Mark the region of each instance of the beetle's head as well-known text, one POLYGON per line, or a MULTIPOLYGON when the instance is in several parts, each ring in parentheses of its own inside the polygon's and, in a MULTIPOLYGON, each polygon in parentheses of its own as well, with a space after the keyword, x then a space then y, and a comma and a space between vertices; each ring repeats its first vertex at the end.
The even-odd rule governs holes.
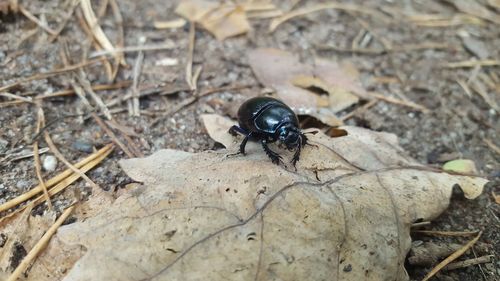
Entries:
POLYGON ((280 142, 284 144, 289 150, 294 149, 300 144, 301 140, 301 133, 299 129, 291 124, 285 124, 278 129, 279 137, 280 142))

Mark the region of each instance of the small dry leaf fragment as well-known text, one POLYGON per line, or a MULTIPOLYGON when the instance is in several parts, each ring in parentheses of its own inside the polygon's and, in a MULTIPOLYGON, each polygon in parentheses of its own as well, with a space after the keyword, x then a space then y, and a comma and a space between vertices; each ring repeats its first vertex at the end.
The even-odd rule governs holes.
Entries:
POLYGON ((188 19, 189 20, 200 24, 211 33, 219 40, 223 40, 226 38, 246 33, 251 29, 247 19, 244 7, 228 3, 221 4, 214 2, 203 0, 186 0, 180 2, 176 9, 176 13, 188 19))
POLYGON ((185 26, 187 22, 185 19, 179 18, 179 19, 167 21, 155 21, 153 24, 155 28, 160 29, 170 29, 179 28, 185 26))
POLYGON ((348 63, 340 64, 322 59, 317 59, 309 64, 301 63, 296 56, 288 52, 276 49, 268 49, 264 48, 251 51, 248 56, 251 67, 260 82, 265 86, 275 90, 279 98, 291 107, 298 114, 312 116, 331 126, 340 126, 342 122, 334 114, 358 102, 360 98, 364 98, 368 96, 358 79, 354 66, 348 63))
POLYGON ((448 162, 443 165, 443 170, 456 172, 473 174, 477 173, 477 170, 475 164, 472 160, 466 159, 456 159, 458 160, 453 160, 448 162))

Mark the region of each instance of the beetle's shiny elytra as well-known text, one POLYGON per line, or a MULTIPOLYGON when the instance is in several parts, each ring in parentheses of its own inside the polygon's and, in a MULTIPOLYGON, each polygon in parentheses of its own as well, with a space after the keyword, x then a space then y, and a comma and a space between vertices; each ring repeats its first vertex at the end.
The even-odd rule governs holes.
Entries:
POLYGON ((294 166, 299 159, 302 146, 307 145, 307 137, 300 131, 298 119, 293 110, 280 100, 268 97, 255 97, 244 102, 240 107, 238 111, 238 116, 239 126, 233 125, 228 132, 234 135, 239 133, 245 136, 241 144, 239 153, 245 154, 245 148, 246 144, 249 139, 260 141, 265 152, 276 165, 282 162, 282 157, 268 147, 268 144, 279 141, 283 144, 290 150, 296 150, 291 162, 294 166))

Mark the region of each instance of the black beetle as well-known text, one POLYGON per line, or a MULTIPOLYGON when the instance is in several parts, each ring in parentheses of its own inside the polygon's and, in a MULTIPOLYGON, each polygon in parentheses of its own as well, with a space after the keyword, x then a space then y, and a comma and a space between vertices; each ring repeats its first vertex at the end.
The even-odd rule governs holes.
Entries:
POLYGON ((234 125, 228 130, 233 136, 239 133, 246 136, 240 145, 239 153, 245 154, 245 147, 248 140, 251 139, 260 141, 265 152, 271 159, 273 163, 278 164, 282 161, 282 157, 268 147, 268 144, 279 141, 283 144, 290 150, 296 150, 291 161, 294 167, 300 156, 301 148, 308 143, 308 138, 300 131, 298 119, 293 110, 281 101, 270 97, 255 97, 244 102, 240 107, 238 111, 238 118, 239 126, 234 125))

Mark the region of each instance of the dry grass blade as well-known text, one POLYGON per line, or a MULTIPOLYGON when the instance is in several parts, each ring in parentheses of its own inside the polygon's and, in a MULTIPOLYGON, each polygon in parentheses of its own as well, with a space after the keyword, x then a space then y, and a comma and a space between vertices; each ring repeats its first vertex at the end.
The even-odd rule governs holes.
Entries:
POLYGON ((7 93, 0 93, 0 96, 7 97, 5 98, 10 98, 15 100, 19 103, 27 102, 29 103, 33 103, 33 100, 30 98, 28 98, 20 96, 6 92, 7 93))
POLYGON ((17 280, 20 276, 36 258, 39 254, 46 246, 52 237, 60 226, 69 216, 75 207, 73 206, 68 207, 63 213, 56 221, 47 231, 24 258, 11 275, 6 281, 13 281, 17 280))
MULTIPOLYGON (((115 48, 105 34, 100 26, 99 26, 97 18, 92 8, 90 0, 82 0, 80 1, 83 14, 88 26, 89 26, 95 39, 98 41, 102 48, 108 51, 114 51, 115 48)), ((122 54, 117 53, 114 58, 123 65, 126 65, 122 54)))
MULTIPOLYGON (((15 198, 0 205, 0 212, 6 211, 30 199, 34 196, 43 191, 41 185, 36 186, 27 192, 22 194, 15 198)), ((88 156, 88 157, 77 163, 74 166, 78 168, 83 172, 86 172, 94 167, 88 164, 97 159, 103 155, 108 155, 113 149, 113 144, 108 144, 96 152, 88 156)), ((55 185, 64 180, 73 174, 73 170, 67 169, 61 173, 45 182, 45 183, 49 188, 55 185)), ((78 178, 78 175, 75 176, 78 178)))
POLYGON ((458 250, 441 262, 435 267, 424 277, 422 281, 426 281, 428 280, 438 272, 454 260, 461 256, 463 254, 477 242, 480 237, 482 233, 483 232, 479 232, 477 236, 461 248, 458 250))
POLYGON ((334 3, 326 3, 324 4, 319 4, 308 7, 295 10, 288 13, 280 17, 273 20, 270 25, 269 31, 272 32, 280 25, 285 22, 293 18, 303 16, 312 13, 327 9, 334 9, 338 10, 356 12, 370 15, 375 16, 380 19, 387 22, 388 20, 385 15, 382 14, 376 10, 362 7, 362 6, 352 4, 334 3))
POLYGON ((57 35, 57 31, 55 31, 48 26, 37 18, 37 17, 32 14, 26 9, 21 5, 19 5, 19 11, 28 19, 36 24, 45 31, 53 36, 57 35))
POLYGON ((460 268, 464 268, 469 266, 476 265, 484 263, 488 263, 491 262, 491 261, 494 256, 495 255, 487 255, 479 257, 470 259, 469 259, 462 261, 448 264, 443 270, 452 270, 460 268))
MULTIPOLYGON (((110 0, 109 4, 111 6, 117 27, 118 37, 116 46, 119 48, 123 48, 125 43, 124 35, 123 18, 120 11, 119 6, 116 0, 110 0)), ((114 80, 118 74, 119 66, 121 62, 117 60, 115 62, 115 66, 112 75, 112 80, 114 80)), ((119 53, 123 63, 126 65, 126 62, 124 58, 124 54, 123 53, 119 53)))
POLYGON ((499 111, 500 109, 496 101, 489 96, 485 87, 478 79, 473 79, 470 84, 471 84, 471 87, 474 91, 476 93, 493 109, 497 111, 499 111))
POLYGON ((186 65, 186 69, 185 78, 187 83, 192 91, 196 89, 196 85, 193 85, 193 75, 192 71, 193 57, 194 50, 195 34, 195 23, 190 21, 189 38, 188 53, 188 57, 186 65))
POLYGON ((472 98, 472 93, 468 85, 467 86, 467 82, 461 79, 457 79, 456 81, 464 91, 469 98, 472 98))
POLYGON ((38 80, 43 79, 63 73, 64 73, 76 70, 80 68, 94 64, 103 61, 103 59, 101 58, 91 60, 87 61, 77 64, 73 65, 69 65, 62 68, 43 73, 39 73, 29 77, 20 80, 8 85, 0 87, 0 92, 2 92, 17 86, 23 83, 35 80, 38 80))
MULTIPOLYGON (((41 170, 40 158, 39 156, 38 141, 33 142, 33 153, 34 157, 36 174, 39 181, 40 187, 41 185, 46 200, 48 204, 49 209, 52 210, 52 205, 49 194, 47 190, 47 187, 43 178, 41 170)), ((44 126, 45 122, 41 104, 38 104, 37 117, 37 124, 35 133, 39 135, 41 127, 44 126)))
POLYGON ((134 46, 130 46, 122 48, 117 48, 111 51, 104 50, 102 51, 97 51, 90 54, 90 58, 93 58, 106 55, 113 55, 117 53, 137 52, 140 51, 149 51, 160 50, 171 49, 175 48, 175 45, 170 43, 165 43, 167 44, 154 44, 148 45, 134 46))
POLYGON ((425 235, 440 236, 460 237, 467 236, 473 236, 479 233, 477 232, 479 231, 442 231, 424 230, 415 230, 411 232, 425 235))
POLYGON ((144 53, 141 51, 139 51, 136 60, 134 67, 133 74, 132 95, 132 112, 129 113, 133 116, 140 116, 139 97, 140 95, 138 87, 140 75, 141 75, 141 71, 144 58, 144 53))
POLYGON ((500 64, 500 60, 467 60, 469 61, 465 61, 455 62, 443 64, 443 67, 448 68, 470 68, 480 66, 499 66, 500 64))
POLYGON ((427 108, 423 106, 410 101, 407 101, 391 97, 389 97, 376 93, 371 92, 370 95, 371 95, 376 98, 393 104, 400 105, 408 107, 415 109, 424 113, 427 113, 431 111, 427 108))

